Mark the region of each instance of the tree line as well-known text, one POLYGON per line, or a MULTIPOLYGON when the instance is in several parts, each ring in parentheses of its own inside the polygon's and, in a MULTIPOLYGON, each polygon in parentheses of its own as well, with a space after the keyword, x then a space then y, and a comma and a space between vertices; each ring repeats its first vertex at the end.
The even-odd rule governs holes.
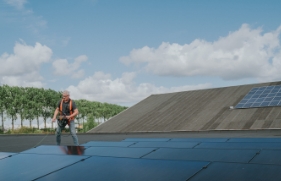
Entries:
MULTIPOLYGON (((51 121, 54 111, 56 108, 59 100, 61 100, 62 92, 49 89, 29 87, 23 87, 3 85, 0 88, 0 109, 1 129, 5 131, 4 123, 5 119, 11 119, 11 125, 13 131, 14 129, 15 121, 19 119, 22 128, 24 121, 29 121, 29 127, 32 128, 32 122, 35 120, 37 123, 37 129, 39 129, 39 118, 43 118, 44 128, 47 128, 47 120, 51 121)), ((98 120, 105 121, 128 108, 126 107, 113 104, 90 101, 84 99, 80 100, 74 100, 79 110, 79 114, 76 118, 79 128, 82 124, 84 129, 85 122, 93 126, 96 125, 93 121, 98 120)), ((53 122, 52 127, 53 129, 53 122)))

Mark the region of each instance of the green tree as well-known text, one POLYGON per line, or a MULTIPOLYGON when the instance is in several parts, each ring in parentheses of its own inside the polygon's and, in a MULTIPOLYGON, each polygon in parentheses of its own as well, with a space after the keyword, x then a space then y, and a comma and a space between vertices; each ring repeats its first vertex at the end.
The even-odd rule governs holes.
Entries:
POLYGON ((11 117, 12 125, 12 130, 14 130, 14 123, 17 118, 17 114, 19 113, 19 106, 21 103, 19 98, 20 94, 20 92, 19 87, 9 87, 7 91, 8 94, 7 99, 8 103, 7 110, 6 109, 8 117, 11 117))
POLYGON ((103 122, 104 122, 110 118, 111 117, 111 113, 110 115, 111 111, 110 104, 106 103, 104 103, 101 108, 101 116, 102 114, 103 122))
POLYGON ((6 97, 7 97, 6 93, 5 88, 4 86, 0 86, 0 98, 1 96, 0 103, 0 111, 1 117, 2 127, 3 132, 4 130, 4 121, 5 105, 6 97))
POLYGON ((27 111, 25 110, 27 109, 26 106, 28 102, 26 94, 26 89, 22 88, 19 88, 17 94, 16 98, 18 99, 18 103, 17 108, 21 124, 21 129, 23 126, 23 122, 26 118, 27 111))
MULTIPOLYGON (((57 107, 57 104, 60 99, 61 101, 61 96, 62 92, 59 92, 49 89, 49 93, 51 96, 51 102, 49 103, 50 113, 51 111, 50 117, 52 120, 53 114, 54 112, 57 107)), ((52 126, 53 129, 53 122, 51 122, 52 126)))
POLYGON ((34 111, 35 117, 37 121, 37 129, 39 129, 39 119, 42 115, 43 104, 44 100, 44 95, 42 89, 35 89, 34 92, 35 90, 34 100, 35 104, 34 111))
POLYGON ((35 98, 36 92, 36 88, 29 87, 27 88, 26 89, 26 96, 27 100, 29 100, 25 107, 26 109, 26 119, 29 120, 29 127, 32 128, 32 122, 35 118, 36 105, 35 98))
POLYGON ((89 111, 87 110, 89 109, 88 105, 88 101, 83 99, 81 100, 76 101, 77 107, 79 111, 79 119, 82 119, 83 131, 84 133, 85 131, 85 118, 86 118, 89 111))
POLYGON ((90 130, 96 126, 97 125, 94 119, 94 116, 91 114, 89 114, 88 118, 87 116, 87 121, 85 125, 85 130, 86 132, 90 130))
POLYGON ((52 110, 53 112, 52 106, 53 108, 52 104, 53 100, 53 91, 52 91, 49 89, 44 91, 44 98, 42 102, 42 105, 41 114, 43 118, 44 123, 44 127, 45 129, 47 128, 46 124, 47 120, 48 117, 49 119, 52 115, 52 110))
POLYGON ((34 107, 35 103, 33 101, 29 101, 31 102, 28 102, 27 107, 29 109, 26 109, 26 119, 29 120, 29 127, 32 128, 32 122, 35 118, 35 113, 34 115, 35 110, 34 107))
MULTIPOLYGON (((30 127, 32 127, 32 121, 36 119, 37 121, 37 127, 39 130, 39 119, 43 118, 45 129, 48 118, 52 118, 53 113, 57 106, 58 100, 62 99, 61 98, 61 93, 50 89, 37 88, 29 87, 25 88, 19 87, 11 87, 3 84, 0 88, 0 114, 2 125, 0 128, 4 129, 4 117, 11 118, 12 126, 13 131, 15 122, 19 117, 21 124, 22 128, 24 120, 29 120, 30 127)), ((83 99, 81 100, 73 100, 76 102, 79 112, 78 116, 76 117, 76 121, 78 121, 78 125, 80 125, 82 120, 84 132, 92 127, 92 126, 97 124, 95 120, 103 119, 104 122, 109 119, 113 116, 127 108, 125 107, 106 103, 102 103, 83 99), (93 120, 94 121, 89 123, 89 120, 93 120)))

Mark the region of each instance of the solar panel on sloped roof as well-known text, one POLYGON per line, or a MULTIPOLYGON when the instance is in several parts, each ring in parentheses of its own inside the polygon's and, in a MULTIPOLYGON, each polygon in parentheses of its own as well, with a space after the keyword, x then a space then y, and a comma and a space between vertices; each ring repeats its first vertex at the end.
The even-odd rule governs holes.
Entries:
POLYGON ((236 108, 247 108, 260 107, 277 106, 281 106, 281 85, 277 85, 273 86, 269 86, 259 87, 252 88, 249 92, 235 107, 236 108))

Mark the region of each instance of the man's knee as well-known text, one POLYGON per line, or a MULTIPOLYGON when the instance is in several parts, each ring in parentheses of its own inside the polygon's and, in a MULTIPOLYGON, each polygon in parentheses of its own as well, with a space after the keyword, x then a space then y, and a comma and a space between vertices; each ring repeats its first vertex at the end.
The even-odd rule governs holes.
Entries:
POLYGON ((70 132, 72 136, 76 136, 76 132, 74 131, 70 131, 70 132))

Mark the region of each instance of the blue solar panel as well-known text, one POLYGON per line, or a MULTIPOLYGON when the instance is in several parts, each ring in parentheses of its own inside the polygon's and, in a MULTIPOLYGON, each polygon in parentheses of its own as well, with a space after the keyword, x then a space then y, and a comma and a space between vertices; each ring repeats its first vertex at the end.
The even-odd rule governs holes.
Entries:
POLYGON ((254 158, 250 163, 264 164, 268 164, 281 165, 281 154, 280 150, 263 150, 255 157, 254 158))
POLYGON ((16 154, 14 153, 4 152, 0 152, 0 159, 2 159, 10 156, 16 154))
POLYGON ((102 156, 120 157, 135 158, 140 158, 145 155, 149 153, 154 151, 154 148, 136 148, 116 147, 92 147, 72 146, 59 146, 47 145, 43 145, 20 153, 37 154, 45 154, 66 155, 73 155, 102 156))
POLYGON ((236 108, 247 108, 262 107, 277 106, 281 106, 281 85, 276 85, 274 86, 269 86, 252 88, 249 92, 235 107, 236 108))
POLYGON ((124 141, 120 142, 88 142, 96 146, 67 146, 45 145, 30 149, 20 153, 12 153, 0 152, 0 180, 69 180, 153 180, 186 180, 190 181, 205 180, 215 181, 219 180, 236 181, 251 181, 262 180, 279 181, 281 177, 281 137, 261 138, 206 138, 152 138, 152 142, 148 142, 149 138, 133 138, 136 142, 128 142, 124 141))
POLYGON ((147 141, 152 142, 166 142, 170 140, 170 138, 128 138, 122 141, 126 141, 137 142, 143 142, 141 141, 149 142, 147 141))
POLYGON ((230 162, 234 162, 247 163, 259 152, 258 148, 257 150, 245 150, 233 149, 229 150, 225 149, 175 149, 165 148, 161 148, 157 150, 142 158, 156 159, 177 160, 187 160, 208 161, 215 161, 230 162))
POLYGON ((192 148, 196 146, 196 145, 200 143, 198 142, 139 142, 129 147, 141 147, 146 148, 144 147, 157 148, 162 148, 160 147, 165 148, 163 147, 172 148, 192 148))
POLYGON ((127 147, 135 143, 136 142, 127 141, 129 142, 120 142, 104 141, 92 141, 88 142, 84 144, 81 145, 84 146, 100 146, 104 147, 107 146, 114 147, 112 146, 119 147, 127 147))
POLYGON ((52 173, 37 180, 40 181, 47 181, 76 180, 90 181, 94 180, 105 181, 160 181, 186 181, 203 168, 209 164, 209 162, 182 161, 168 160, 160 160, 140 159, 124 158, 102 157, 94 157, 94 156, 90 158, 78 163, 52 173))
POLYGON ((195 148, 213 149, 281 149, 281 143, 279 142, 234 142, 218 143, 220 142, 215 143, 209 142, 211 143, 204 142, 206 143, 202 143, 196 146, 195 148))
POLYGON ((268 142, 266 143, 271 142, 281 142, 281 138, 231 138, 226 142, 261 142, 259 143, 264 142, 268 142))
POLYGON ((230 163, 214 162, 207 166, 207 168, 203 170, 187 181, 280 181, 281 175, 281 166, 277 165, 250 164, 230 163))
POLYGON ((227 138, 173 138, 169 141, 181 142, 179 141, 188 142, 225 142, 229 139, 227 138))
POLYGON ((58 155, 47 155, 25 154, 15 154, 17 155, 0 160, 0 181, 18 181, 16 180, 24 181, 28 181, 33 180, 44 175, 46 175, 52 172, 73 164, 82 160, 88 157, 84 156, 74 156, 62 155, 64 156, 58 155))
POLYGON ((88 155, 103 156, 118 157, 135 158, 139 158, 152 152, 156 149, 154 148, 131 148, 113 147, 91 147, 87 149, 86 148, 85 155, 88 155))
POLYGON ((20 153, 38 154, 47 154, 64 155, 85 155, 85 149, 88 147, 80 146, 66 146, 48 145, 42 145, 35 148, 30 149, 22 152, 20 153))

